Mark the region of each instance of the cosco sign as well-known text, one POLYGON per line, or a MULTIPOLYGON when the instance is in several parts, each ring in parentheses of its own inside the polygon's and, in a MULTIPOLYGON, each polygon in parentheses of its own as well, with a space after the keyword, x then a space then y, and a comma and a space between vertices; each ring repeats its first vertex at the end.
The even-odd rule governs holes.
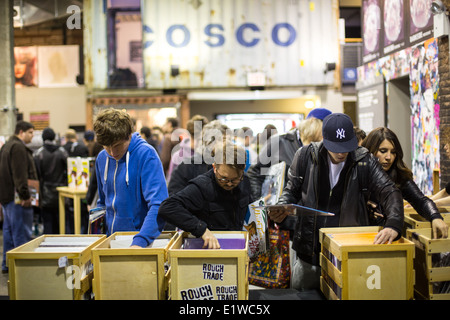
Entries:
MULTIPOLYGON (((244 47, 255 47, 261 40, 259 35, 261 31, 257 25, 253 23, 244 23, 237 29, 235 34, 237 42, 244 47)), ((292 44, 296 39, 296 31, 290 23, 277 23, 272 29, 271 34, 271 38, 275 45, 286 47, 292 44)), ((189 30, 185 25, 180 24, 176 24, 169 27, 166 32, 166 40, 169 45, 176 48, 182 48, 187 46, 190 42, 191 38, 191 34, 189 30), (178 33, 178 37, 174 37, 174 33, 178 33)), ((219 47, 223 46, 226 40, 223 34, 224 28, 222 24, 208 24, 204 29, 204 34, 209 37, 209 38, 203 42, 210 47, 219 47)), ((154 33, 152 29, 148 26, 144 26, 144 33, 154 33)), ((155 41, 145 41, 145 48, 150 47, 155 41)))

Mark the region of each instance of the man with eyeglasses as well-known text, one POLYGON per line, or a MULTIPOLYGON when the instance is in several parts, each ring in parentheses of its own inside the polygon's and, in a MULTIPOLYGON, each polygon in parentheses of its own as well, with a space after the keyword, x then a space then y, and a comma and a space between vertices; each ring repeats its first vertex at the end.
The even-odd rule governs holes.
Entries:
POLYGON ((191 180, 185 188, 172 195, 161 204, 158 214, 161 218, 179 228, 192 234, 197 237, 201 237, 204 241, 204 248, 215 249, 220 249, 220 245, 212 231, 242 231, 248 205, 252 202, 248 177, 244 174, 245 164, 245 149, 227 140, 221 144, 216 146, 214 153, 214 159, 213 168, 207 172, 191 180))

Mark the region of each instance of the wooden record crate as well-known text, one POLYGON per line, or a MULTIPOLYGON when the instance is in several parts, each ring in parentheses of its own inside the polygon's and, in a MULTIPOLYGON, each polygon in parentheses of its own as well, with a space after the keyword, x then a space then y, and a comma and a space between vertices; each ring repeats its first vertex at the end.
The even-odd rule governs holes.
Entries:
POLYGON ((414 286, 416 299, 450 300, 450 239, 433 239, 431 228, 423 228, 419 229, 407 229, 407 238, 415 244, 415 257, 414 266, 416 275, 415 288, 414 286), (447 260, 442 259, 445 255, 447 260))
POLYGON ((248 281, 248 233, 244 231, 212 231, 218 239, 222 249, 192 249, 186 248, 187 239, 194 239, 203 242, 201 238, 196 239, 185 232, 175 243, 169 251, 169 257, 171 273, 169 291, 171 300, 248 300, 248 281), (228 247, 222 238, 232 238, 235 237, 242 241, 238 246, 232 245, 228 247))
MULTIPOLYGON (((408 229, 431 228, 431 222, 427 220, 416 212, 414 208, 404 208, 404 225, 403 236, 406 237, 406 232, 408 229)), ((440 207, 439 210, 445 222, 450 225, 450 207, 440 207)))
POLYGON ((93 273, 91 259, 91 250, 106 237, 102 235, 43 235, 7 252, 7 257, 9 268, 9 279, 8 283, 9 297, 12 300, 75 300, 90 299, 93 273))
POLYGON ((343 228, 321 228, 319 238, 321 245, 320 263, 322 275, 320 281, 321 290, 328 299, 351 300, 404 300, 413 299, 414 273, 413 267, 414 249, 414 244, 403 237, 391 244, 374 245, 373 241, 381 227, 347 227, 343 228))
POLYGON ((168 275, 165 269, 167 264, 168 256, 168 251, 179 235, 174 231, 163 231, 153 244, 153 247, 143 248, 130 248, 131 240, 129 244, 117 247, 113 244, 121 238, 126 237, 131 238, 139 232, 118 232, 114 233, 99 244, 92 251, 94 268, 93 291, 95 300, 165 300, 167 297, 168 275), (154 247, 158 241, 163 242, 162 246, 154 247))

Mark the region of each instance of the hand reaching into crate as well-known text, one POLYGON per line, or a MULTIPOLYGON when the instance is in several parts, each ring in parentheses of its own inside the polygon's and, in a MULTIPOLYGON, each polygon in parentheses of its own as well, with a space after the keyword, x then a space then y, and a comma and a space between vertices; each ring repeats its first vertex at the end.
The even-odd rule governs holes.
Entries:
POLYGON ((220 249, 220 245, 219 242, 212 232, 207 228, 202 236, 202 238, 204 241, 204 243, 203 248, 214 249, 220 249))
POLYGON ((384 244, 386 243, 390 244, 397 238, 398 234, 398 232, 391 228, 384 228, 376 235, 374 240, 374 244, 384 244))
POLYGON ((447 238, 448 236, 448 226, 442 219, 438 219, 438 218, 432 220, 433 237, 434 239, 443 238, 447 238))

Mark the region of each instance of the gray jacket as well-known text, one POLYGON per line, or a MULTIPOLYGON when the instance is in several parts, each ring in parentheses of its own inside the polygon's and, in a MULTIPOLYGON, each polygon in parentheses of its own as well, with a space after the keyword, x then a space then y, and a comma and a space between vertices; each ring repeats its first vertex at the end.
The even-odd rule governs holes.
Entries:
POLYGON ((257 162, 248 169, 247 174, 250 180, 252 194, 252 198, 257 199, 261 197, 261 188, 265 178, 265 175, 261 173, 263 168, 269 168, 270 166, 284 161, 286 164, 286 176, 287 178, 287 173, 296 152, 302 145, 302 144, 298 137, 298 129, 295 129, 284 134, 272 136, 261 150, 258 157, 257 162), (270 162, 264 161, 270 159, 270 162), (276 146, 278 146, 278 150, 276 150, 276 146))

